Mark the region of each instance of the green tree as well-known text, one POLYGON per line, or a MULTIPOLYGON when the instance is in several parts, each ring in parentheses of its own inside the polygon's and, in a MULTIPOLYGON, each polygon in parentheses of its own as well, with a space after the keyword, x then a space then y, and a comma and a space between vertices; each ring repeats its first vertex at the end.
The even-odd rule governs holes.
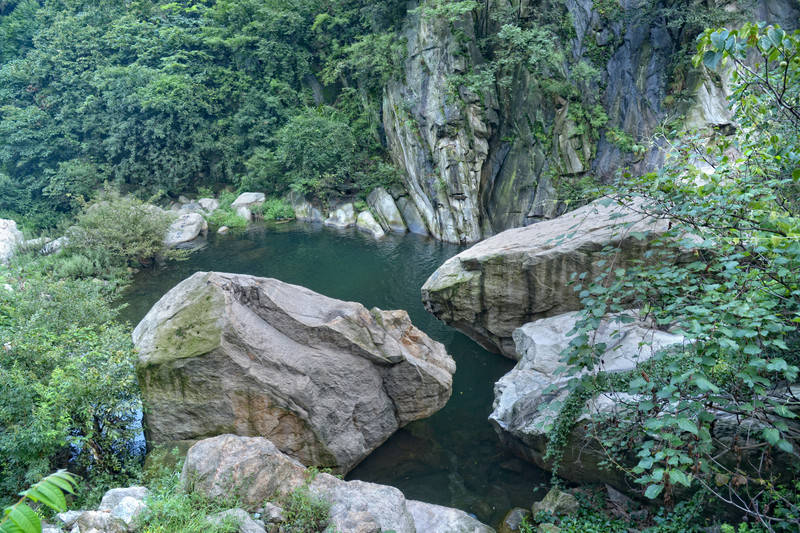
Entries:
POLYGON ((672 230, 656 241, 640 262, 623 268, 614 263, 615 249, 606 250, 608 267, 598 280, 575 282, 585 308, 566 360, 577 369, 598 368, 605 346, 593 345, 592 334, 603 316, 636 307, 659 327, 681 334, 687 341, 679 348, 665 350, 628 375, 574 379, 575 395, 606 391, 633 395, 636 404, 612 415, 595 417, 592 433, 608 453, 610 463, 624 470, 641 486, 646 497, 670 500, 680 487, 703 487, 722 501, 751 516, 769 531, 794 531, 800 524, 797 495, 792 487, 791 461, 774 466, 779 454, 794 454, 798 445, 796 384, 800 362, 800 284, 800 112, 800 32, 789 34, 777 27, 747 24, 738 30, 707 30, 699 40, 698 62, 713 70, 724 65, 731 69, 736 131, 731 137, 686 136, 673 145, 663 169, 637 178, 628 176, 614 186, 613 198, 651 216, 668 220, 672 230), (718 435, 714 422, 723 415, 742 424, 735 438, 718 435), (631 450, 639 462, 629 466, 631 450))

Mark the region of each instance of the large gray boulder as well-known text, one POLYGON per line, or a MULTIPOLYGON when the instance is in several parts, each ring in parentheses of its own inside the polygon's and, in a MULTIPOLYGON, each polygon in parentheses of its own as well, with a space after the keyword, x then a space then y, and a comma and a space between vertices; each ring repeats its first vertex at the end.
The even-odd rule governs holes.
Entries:
POLYGON ((304 288, 275 280, 244 275, 199 272, 179 284, 160 299, 136 328, 132 336, 139 354, 137 371, 142 392, 148 440, 153 444, 195 439, 226 433, 267 436, 284 452, 306 464, 348 471, 404 424, 429 416, 444 406, 450 395, 455 364, 442 345, 414 327, 405 311, 368 310, 360 304, 332 299, 304 288))
POLYGON ((386 234, 381 225, 375 219, 370 211, 364 211, 358 214, 356 226, 359 230, 372 235, 376 239, 382 239, 386 234))
POLYGON ((422 298, 426 308, 441 320, 462 331, 491 351, 498 351, 509 358, 517 358, 512 332, 527 322, 580 309, 580 300, 569 281, 572 274, 586 272, 592 277, 604 269, 597 254, 608 244, 618 248, 617 262, 620 266, 642 257, 648 245, 648 238, 641 238, 644 231, 656 236, 667 229, 667 222, 650 219, 618 204, 606 206, 598 201, 557 218, 526 227, 508 230, 475 245, 450 259, 432 274, 422 287, 422 298))
POLYGON ((464 532, 493 533, 492 529, 481 524, 462 511, 406 500, 402 492, 392 487, 359 481, 345 481, 325 473, 310 474, 300 463, 284 454, 267 439, 224 435, 198 442, 188 452, 181 476, 184 489, 200 493, 210 498, 236 498, 246 510, 261 508, 265 501, 279 501, 291 492, 305 486, 312 495, 330 503, 330 528, 341 533, 379 532, 393 530, 397 533, 460 533, 464 532))
POLYGON ((401 197, 397 199, 396 204, 402 215, 403 219, 407 226, 409 231, 416 234, 425 235, 429 234, 426 224, 420 213, 412 201, 407 197, 401 197))
POLYGON ((407 228, 402 216, 392 196, 383 188, 380 187, 373 190, 368 196, 367 200, 381 226, 387 231, 402 233, 406 232, 407 228))
POLYGON ((7 264, 14 254, 16 248, 24 242, 24 237, 21 231, 18 230, 16 221, 8 219, 0 219, 0 264, 7 264))
POLYGON ((256 192, 243 192, 232 202, 231 206, 234 210, 243 207, 252 210, 262 204, 263 204, 266 198, 264 193, 256 192))
MULTIPOLYGON (((570 333, 578 320, 579 313, 572 312, 529 323, 514 331, 513 336, 521 358, 514 369, 496 383, 493 410, 489 418, 502 442, 517 454, 546 469, 551 466, 544 459, 548 442, 548 430, 569 394, 568 383, 570 376, 559 371, 564 365, 561 354, 567 348, 572 337, 570 333)), ((655 329, 652 324, 637 319, 629 323, 623 323, 616 317, 602 321, 593 342, 606 344, 606 350, 600 358, 602 363, 592 371, 621 372, 635 369, 639 363, 647 361, 658 351, 683 342, 683 337, 655 329)), ((559 476, 582 482, 609 482, 618 486, 622 483, 621 478, 615 479, 613 473, 599 466, 604 457, 577 423, 559 469, 559 476)), ((609 413, 620 406, 620 400, 631 399, 626 393, 601 395, 586 402, 589 412, 609 413)), ((635 319, 636 314, 632 311, 628 316, 635 319)))
POLYGON ((186 246, 198 238, 207 234, 208 228, 208 224, 202 215, 196 212, 188 212, 180 215, 169 227, 164 242, 167 247, 172 248, 181 248, 186 246))

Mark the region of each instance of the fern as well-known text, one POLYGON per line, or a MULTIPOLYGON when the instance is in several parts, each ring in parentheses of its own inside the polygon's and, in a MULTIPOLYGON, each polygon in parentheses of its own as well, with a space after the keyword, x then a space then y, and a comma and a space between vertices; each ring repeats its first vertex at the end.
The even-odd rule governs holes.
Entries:
POLYGON ((64 512, 67 506, 64 492, 73 494, 77 483, 76 477, 64 470, 60 470, 43 479, 27 490, 20 493, 21 499, 14 505, 5 509, 3 517, 0 521, 0 533, 41 533, 42 529, 41 520, 37 513, 27 504, 26 500, 44 505, 58 512, 64 512))

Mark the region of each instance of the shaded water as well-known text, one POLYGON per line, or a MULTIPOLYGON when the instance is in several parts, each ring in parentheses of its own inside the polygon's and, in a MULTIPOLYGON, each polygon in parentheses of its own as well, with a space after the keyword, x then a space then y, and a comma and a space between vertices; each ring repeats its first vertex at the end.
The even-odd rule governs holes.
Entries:
POLYGON ((424 310, 420 297, 420 288, 429 275, 448 258, 463 248, 414 235, 390 236, 379 242, 354 230, 342 231, 299 223, 279 225, 252 227, 242 234, 221 236, 210 235, 208 246, 193 253, 188 260, 171 264, 159 270, 139 273, 126 295, 128 306, 122 316, 135 325, 161 296, 179 282, 195 272, 212 270, 272 277, 308 288, 334 298, 359 302, 368 307, 407 310, 414 324, 444 345, 457 362, 453 394, 446 407, 428 419, 412 423, 399 431, 351 472, 347 477, 395 486, 409 498, 464 509, 490 524, 496 524, 512 506, 528 506, 534 499, 533 489, 547 479, 546 475, 535 467, 515 458, 502 449, 487 419, 493 399, 493 383, 513 367, 512 362, 498 355, 489 353, 465 336, 437 320, 424 310))

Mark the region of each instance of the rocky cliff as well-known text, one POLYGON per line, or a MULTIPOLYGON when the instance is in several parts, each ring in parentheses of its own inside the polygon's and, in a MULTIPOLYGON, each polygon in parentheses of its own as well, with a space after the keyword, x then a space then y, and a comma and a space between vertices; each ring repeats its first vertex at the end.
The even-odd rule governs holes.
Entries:
POLYGON ((685 1, 664 2, 568 0, 562 3, 526 0, 490 1, 459 17, 425 16, 425 11, 410 15, 406 28, 408 52, 403 79, 390 82, 384 90, 383 115, 388 147, 396 164, 405 170, 405 189, 434 237, 450 242, 471 243, 512 227, 526 226, 556 216, 582 197, 582 187, 596 181, 609 181, 621 167, 640 173, 657 167, 661 161, 659 142, 647 142, 662 124, 684 128, 719 128, 730 124, 726 98, 729 93, 723 80, 690 67, 689 56, 700 24, 751 19, 767 20, 793 28, 800 17, 798 0, 766 0, 746 9, 737 3, 715 5, 685 1), (517 63, 504 62, 497 36, 510 17, 523 30, 540 28, 548 16, 562 42, 553 43, 554 51, 564 55, 552 69, 539 72, 523 54, 517 63), (469 80, 494 68, 494 79, 473 92, 469 80), (698 12, 709 19, 698 22, 698 12))

